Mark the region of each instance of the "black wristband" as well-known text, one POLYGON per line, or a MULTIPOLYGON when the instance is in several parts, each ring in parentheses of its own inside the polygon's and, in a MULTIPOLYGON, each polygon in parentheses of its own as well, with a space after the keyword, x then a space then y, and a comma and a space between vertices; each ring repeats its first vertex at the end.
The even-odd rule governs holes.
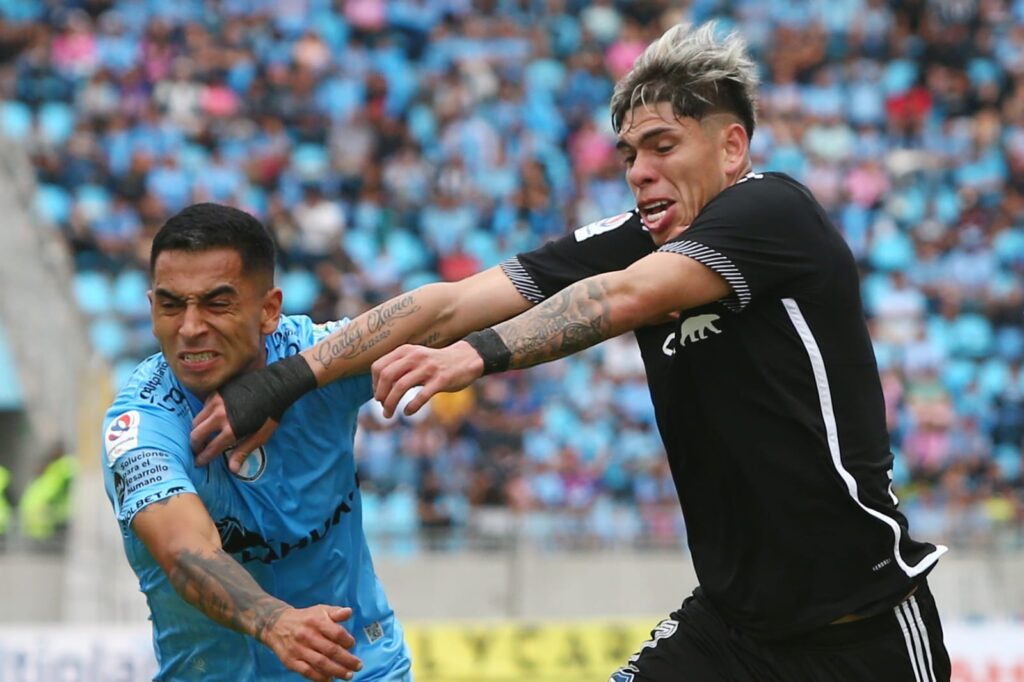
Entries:
POLYGON ((484 364, 484 375, 506 371, 509 367, 511 359, 511 352, 496 331, 490 328, 474 332, 463 339, 476 350, 483 360, 484 364))
POLYGON ((241 438, 257 431, 269 417, 279 422, 285 411, 299 398, 306 393, 317 388, 317 378, 302 355, 297 354, 271 364, 260 370, 239 375, 220 388, 219 392, 224 400, 227 416, 236 437, 241 438))

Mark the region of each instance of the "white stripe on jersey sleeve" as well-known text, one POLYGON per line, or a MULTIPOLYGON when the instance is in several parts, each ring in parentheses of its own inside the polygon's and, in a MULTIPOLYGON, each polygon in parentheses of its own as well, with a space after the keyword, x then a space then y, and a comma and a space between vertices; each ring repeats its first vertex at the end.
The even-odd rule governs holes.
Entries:
POLYGON ((733 291, 734 298, 724 299, 723 304, 734 312, 740 312, 750 303, 752 295, 749 287, 743 275, 731 260, 711 248, 693 241, 674 241, 662 245, 657 251, 662 252, 672 252, 692 258, 714 271, 727 281, 733 291))
POLYGON ((513 256, 508 258, 500 264, 500 267, 522 296, 532 303, 538 304, 544 301, 546 297, 520 262, 516 256, 513 256))

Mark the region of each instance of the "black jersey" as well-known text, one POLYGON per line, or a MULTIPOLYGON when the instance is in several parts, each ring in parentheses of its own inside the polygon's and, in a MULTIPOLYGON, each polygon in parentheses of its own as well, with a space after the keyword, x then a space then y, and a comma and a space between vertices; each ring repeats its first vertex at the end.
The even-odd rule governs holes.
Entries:
MULTIPOLYGON (((782 637, 808 630, 880 601, 900 599, 946 549, 911 540, 891 489, 892 461, 877 368, 863 315, 856 264, 844 240, 807 189, 784 174, 751 174, 710 201, 686 231, 657 250, 690 256, 721 275, 731 286, 730 297, 681 313, 677 322, 636 330, 662 436, 681 503, 696 572, 706 594, 730 622, 758 637, 782 637)), ((636 212, 593 224, 503 264, 505 272, 527 299, 537 302, 572 283, 601 272, 622 269, 655 249, 636 212)))

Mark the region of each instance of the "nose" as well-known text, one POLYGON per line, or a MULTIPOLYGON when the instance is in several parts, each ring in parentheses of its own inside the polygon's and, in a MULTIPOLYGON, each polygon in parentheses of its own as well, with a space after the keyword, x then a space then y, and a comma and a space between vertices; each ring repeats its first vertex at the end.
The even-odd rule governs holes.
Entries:
POLYGON ((206 325, 199 307, 193 304, 188 304, 185 308, 183 315, 182 323, 179 329, 180 336, 187 338, 194 338, 199 336, 205 331, 206 325))
POLYGON ((652 182, 656 179, 656 174, 653 165, 650 161, 649 157, 641 152, 638 152, 632 164, 629 168, 626 175, 627 182, 634 187, 641 187, 652 182))

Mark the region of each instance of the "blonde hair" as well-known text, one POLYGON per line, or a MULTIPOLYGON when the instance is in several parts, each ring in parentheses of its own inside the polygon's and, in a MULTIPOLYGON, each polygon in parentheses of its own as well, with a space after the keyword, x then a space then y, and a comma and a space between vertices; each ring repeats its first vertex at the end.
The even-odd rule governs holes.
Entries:
POLYGON ((711 20, 692 31, 690 24, 679 24, 666 31, 661 37, 646 48, 629 72, 616 84, 610 103, 613 129, 620 131, 626 113, 639 105, 647 106, 662 102, 670 102, 677 116, 700 120, 713 113, 731 113, 743 123, 749 137, 753 135, 756 124, 756 94, 758 83, 757 66, 747 53, 746 41, 734 31, 722 39, 716 38, 717 24, 711 20))

